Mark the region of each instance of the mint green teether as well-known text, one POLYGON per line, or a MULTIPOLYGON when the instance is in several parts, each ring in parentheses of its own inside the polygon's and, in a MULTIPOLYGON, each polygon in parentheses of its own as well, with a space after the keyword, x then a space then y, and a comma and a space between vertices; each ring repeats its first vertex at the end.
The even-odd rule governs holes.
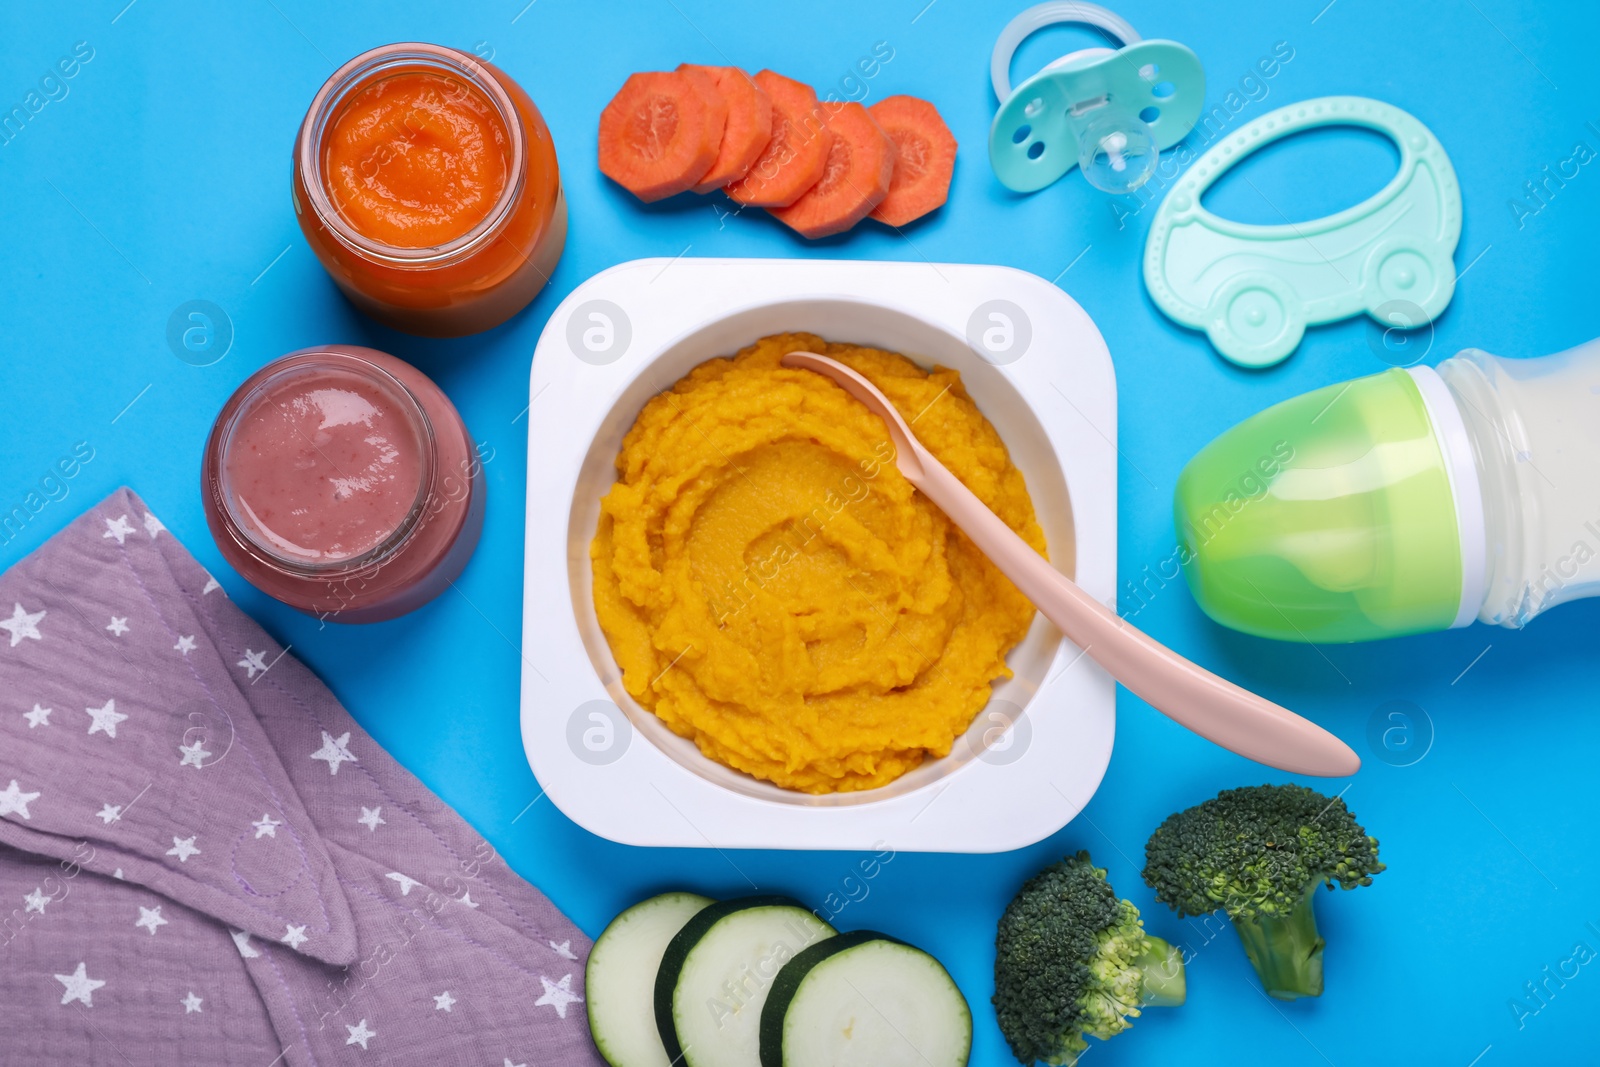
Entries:
POLYGON ((1163 40, 1143 40, 1126 20, 1094 4, 1057 0, 1028 9, 1012 20, 999 37, 991 60, 991 75, 1000 108, 992 124, 989 142, 990 161, 1000 181, 1010 189, 1029 193, 1044 188, 1078 165, 1092 186, 1116 194, 1129 193, 1144 183, 1154 171, 1161 150, 1178 142, 1189 132, 1201 113, 1205 92, 1204 74, 1196 54, 1181 44, 1163 40), (1094 25, 1124 43, 1122 48, 1092 48, 1076 51, 1053 62, 1011 92, 1008 67, 1021 40, 1045 26, 1066 22, 1094 25))
POLYGON ((1306 327, 1340 320, 1365 312, 1386 327, 1413 328, 1434 320, 1450 302, 1456 278, 1452 257, 1460 236, 1462 209, 1457 177, 1441 143, 1421 122, 1399 108, 1368 98, 1340 96, 1305 101, 1274 110, 1216 144, 1199 159, 1163 201, 1150 230, 1144 260, 1144 281, 1156 305, 1175 322, 1204 331, 1218 352, 1235 364, 1261 368, 1281 361, 1297 347, 1306 327), (1255 150, 1303 130, 1330 125, 1362 126, 1387 135, 1400 149, 1400 167, 1394 178, 1369 200, 1325 218, 1304 223, 1258 226, 1223 220, 1200 205, 1202 196, 1228 169, 1255 150))

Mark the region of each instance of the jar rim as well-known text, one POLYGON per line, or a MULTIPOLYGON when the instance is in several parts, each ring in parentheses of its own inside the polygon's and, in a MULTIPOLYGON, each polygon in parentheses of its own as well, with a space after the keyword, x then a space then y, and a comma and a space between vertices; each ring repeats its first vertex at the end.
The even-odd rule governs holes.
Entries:
POLYGON ((263 565, 283 573, 306 578, 329 578, 379 564, 393 557, 417 529, 431 495, 437 445, 432 424, 420 400, 396 375, 350 353, 320 350, 292 354, 267 365, 242 384, 227 403, 216 427, 214 494, 220 511, 236 543, 263 565), (257 408, 258 402, 271 388, 292 376, 334 368, 374 385, 394 402, 415 438, 420 456, 417 490, 406 512, 385 537, 366 551, 342 559, 319 562, 283 555, 252 532, 252 524, 237 510, 236 497, 230 482, 228 461, 235 433, 245 416, 257 408))
POLYGON ((352 252, 382 265, 401 268, 437 267, 460 260, 492 242, 510 219, 523 192, 528 148, 520 115, 512 97, 486 64, 466 53, 445 46, 416 42, 402 42, 377 47, 354 57, 334 72, 320 88, 305 115, 296 146, 296 167, 304 177, 302 184, 317 218, 334 238, 352 252), (439 245, 412 247, 389 244, 363 235, 348 222, 329 197, 321 163, 323 139, 330 119, 353 94, 384 76, 415 70, 440 72, 463 81, 482 94, 496 112, 509 137, 512 151, 507 183, 487 215, 465 233, 439 245))

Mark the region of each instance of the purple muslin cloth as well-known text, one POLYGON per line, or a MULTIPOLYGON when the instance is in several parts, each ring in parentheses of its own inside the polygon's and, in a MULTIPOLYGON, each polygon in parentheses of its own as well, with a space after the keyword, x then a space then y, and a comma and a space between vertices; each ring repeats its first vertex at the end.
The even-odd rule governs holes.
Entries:
POLYGON ((365 734, 322 683, 240 611, 133 493, 123 488, 0 578, 0 1064, 13 1065, 409 1064, 538 1067, 602 1064, 589 1037, 582 992, 588 941, 541 893, 514 874, 485 841, 365 734))

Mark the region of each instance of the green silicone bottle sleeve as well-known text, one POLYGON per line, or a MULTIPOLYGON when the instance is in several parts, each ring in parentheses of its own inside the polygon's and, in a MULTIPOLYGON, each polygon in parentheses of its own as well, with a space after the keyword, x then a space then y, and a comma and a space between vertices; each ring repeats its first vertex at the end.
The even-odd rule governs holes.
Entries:
POLYGON ((1397 369, 1304 394, 1259 413, 1218 437, 1194 457, 1180 475, 1175 496, 1175 524, 1186 577, 1198 604, 1215 621, 1249 634, 1299 642, 1350 642, 1448 628, 1462 611, 1462 553, 1449 467, 1415 378, 1397 369))

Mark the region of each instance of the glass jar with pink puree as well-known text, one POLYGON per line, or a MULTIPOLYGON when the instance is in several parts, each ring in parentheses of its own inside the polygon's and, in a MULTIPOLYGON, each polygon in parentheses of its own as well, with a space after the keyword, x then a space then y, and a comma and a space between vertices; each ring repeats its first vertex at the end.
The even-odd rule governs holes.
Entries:
POLYGON ((201 482, 208 524, 226 560, 257 588, 297 609, 335 622, 379 622, 413 610, 442 592, 461 572, 478 541, 485 507, 481 457, 453 404, 427 376, 399 359, 369 348, 334 345, 298 351, 272 362, 246 380, 223 407, 206 445, 201 482))

